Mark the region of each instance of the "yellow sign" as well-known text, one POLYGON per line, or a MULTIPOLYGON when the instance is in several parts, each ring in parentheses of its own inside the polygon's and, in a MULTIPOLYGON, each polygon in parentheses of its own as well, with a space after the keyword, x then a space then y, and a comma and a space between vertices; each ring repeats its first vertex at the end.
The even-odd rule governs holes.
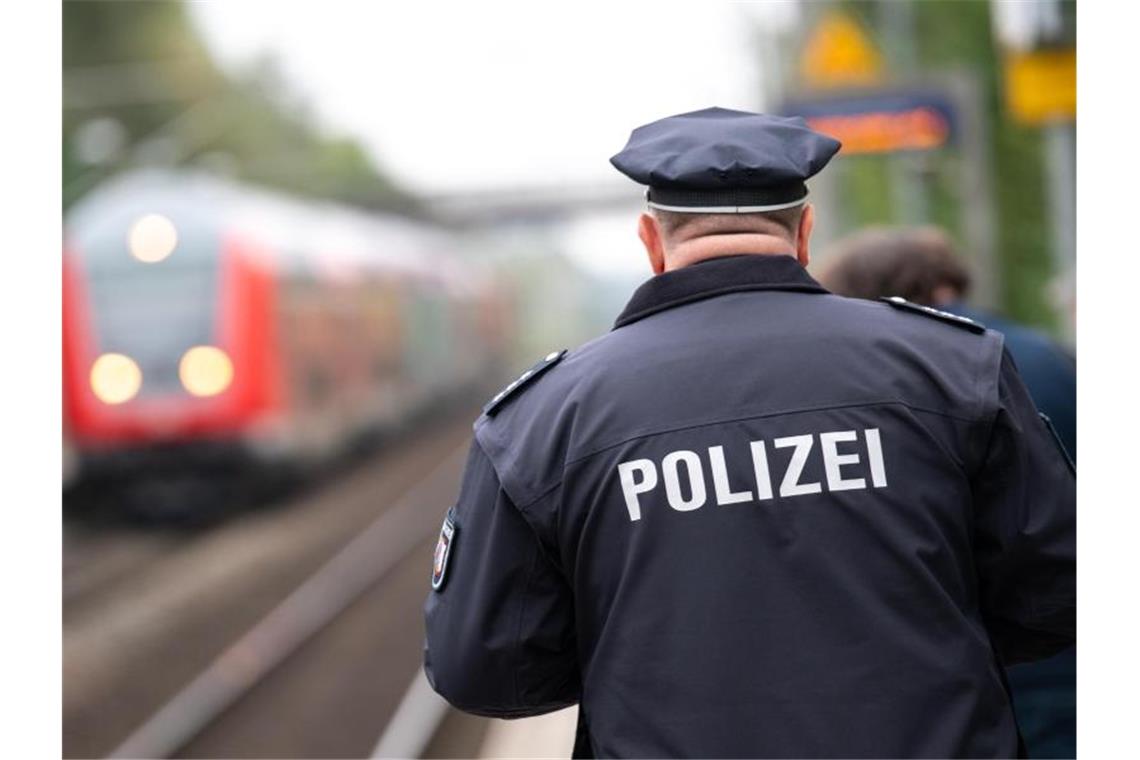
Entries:
POLYGON ((1025 52, 1009 52, 1006 56, 1004 68, 1005 97, 1007 106, 1014 118, 1023 123, 1034 125, 1058 121, 1070 121, 1076 117, 1076 51, 1072 48, 1025 52))
POLYGON ((865 35, 860 25, 846 14, 831 12, 824 16, 808 37, 800 62, 801 76, 808 86, 823 88, 872 85, 881 80, 882 60, 878 51, 865 35))

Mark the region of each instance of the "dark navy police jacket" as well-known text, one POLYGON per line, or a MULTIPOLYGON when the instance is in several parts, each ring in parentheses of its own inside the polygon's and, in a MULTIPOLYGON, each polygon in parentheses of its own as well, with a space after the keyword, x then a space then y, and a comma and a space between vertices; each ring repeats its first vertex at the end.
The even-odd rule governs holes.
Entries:
MULTIPOLYGON (((1048 659, 1017 665, 1007 671, 1015 712, 1029 758, 1075 758, 1077 753, 1076 720, 1076 648, 1071 647, 1048 659)), ((991 313, 983 312, 956 303, 944 307, 948 311, 980 321, 1003 335, 1005 344, 1038 410, 1050 418, 1067 452, 1076 462, 1076 369, 1074 357, 1044 334, 991 313)))
POLYGON ((602 757, 1011 757, 1020 743, 1001 666, 1048 656, 1075 641, 1075 474, 1030 399, 997 333, 951 315, 829 295, 791 257, 754 255, 719 258, 652 278, 638 289, 612 332, 564 356, 551 355, 492 404, 478 421, 461 492, 446 521, 426 608, 425 668, 433 687, 459 709, 502 718, 535 715, 580 702, 593 752, 602 757))

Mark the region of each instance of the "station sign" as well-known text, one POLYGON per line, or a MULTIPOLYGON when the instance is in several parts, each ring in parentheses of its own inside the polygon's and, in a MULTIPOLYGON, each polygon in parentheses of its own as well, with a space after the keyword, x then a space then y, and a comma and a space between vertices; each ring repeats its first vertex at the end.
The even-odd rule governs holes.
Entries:
POLYGON ((882 56, 861 27, 850 15, 837 11, 830 11, 823 16, 806 38, 799 64, 800 76, 805 85, 816 89, 874 85, 881 81, 883 68, 882 56))
POLYGON ((1076 48, 1064 49, 1006 53, 1004 61, 1004 92, 1008 110, 1017 121, 1029 125, 1040 125, 1055 122, 1071 121, 1075 119, 1077 106, 1076 69, 1076 48))
POLYGON ((991 3, 994 32, 1003 53, 1003 93, 1008 113, 1018 122, 1031 126, 1074 121, 1077 109, 1076 76, 1075 5, 1057 0, 1038 0, 1032 3, 991 3))
POLYGON ((940 91, 927 89, 896 89, 844 94, 827 94, 788 101, 782 110, 783 115, 803 117, 813 129, 842 141, 842 155, 883 154, 905 151, 929 151, 946 146, 954 140, 957 128, 955 108, 950 97, 940 91))

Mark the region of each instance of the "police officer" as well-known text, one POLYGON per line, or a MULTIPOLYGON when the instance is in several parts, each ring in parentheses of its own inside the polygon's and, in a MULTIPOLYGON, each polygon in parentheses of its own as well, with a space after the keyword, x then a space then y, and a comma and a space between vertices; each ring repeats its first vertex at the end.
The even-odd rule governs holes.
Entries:
POLYGON ((713 108, 663 119, 636 129, 612 164, 649 189, 638 229, 655 276, 639 287, 609 333, 571 352, 552 351, 487 403, 478 421, 460 494, 441 528, 426 607, 425 669, 433 687, 459 709, 499 718, 534 715, 579 703, 593 754, 614 757, 1014 756, 1020 745, 1001 666, 1047 656, 1074 642, 1074 475, 1004 351, 1001 336, 967 319, 900 300, 874 303, 831 295, 806 273, 813 218, 804 181, 822 169, 841 146, 798 120, 713 108))

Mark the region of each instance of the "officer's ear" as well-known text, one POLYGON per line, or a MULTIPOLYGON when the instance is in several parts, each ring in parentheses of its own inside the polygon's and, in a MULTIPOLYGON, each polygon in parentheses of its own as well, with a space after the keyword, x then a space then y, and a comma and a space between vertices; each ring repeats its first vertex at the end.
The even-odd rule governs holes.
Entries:
POLYGON ((796 253, 798 262, 805 268, 808 266, 810 258, 809 247, 810 249, 810 239, 814 226, 814 207, 809 203, 804 205, 803 211, 800 217, 796 240, 796 253))
POLYGON ((639 218, 638 227, 639 237, 646 249, 652 270, 655 275, 663 274, 665 267, 665 254, 662 231, 658 220, 648 213, 642 213, 639 218))

